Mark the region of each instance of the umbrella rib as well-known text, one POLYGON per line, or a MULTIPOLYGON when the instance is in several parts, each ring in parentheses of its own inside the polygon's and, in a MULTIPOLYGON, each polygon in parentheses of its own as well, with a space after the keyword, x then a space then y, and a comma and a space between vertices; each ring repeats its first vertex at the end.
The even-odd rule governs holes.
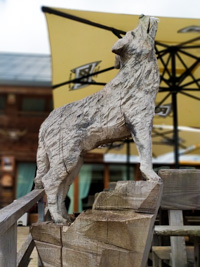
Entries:
MULTIPOLYGON (((174 133, 173 132, 173 128, 172 130, 164 131, 163 134, 165 135, 174 133)), ((152 132, 154 132, 154 128, 153 127, 152 132)), ((155 136, 154 135, 154 137, 155 137, 155 136)))
MULTIPOLYGON (((161 140, 160 142, 158 141, 153 141, 152 143, 155 145, 162 145, 169 146, 169 144, 165 143, 164 144, 161 140)), ((180 147, 184 149, 188 148, 187 147, 181 144, 179 144, 179 148, 180 147)))
MULTIPOLYGON (((192 77, 193 81, 193 83, 197 83, 196 84, 200 89, 200 85, 199 84, 192 73, 190 69, 190 68, 187 67, 187 66, 179 54, 179 53, 176 54, 178 58, 185 68, 187 70, 182 74, 178 83, 179 86, 181 82, 189 75, 192 77)), ((197 62, 198 64, 198 61, 197 62)), ((194 67, 195 69, 195 66, 194 67)))
MULTIPOLYGON (((151 131, 155 132, 154 133, 161 137, 165 140, 171 142, 173 142, 173 138, 166 137, 165 134, 167 134, 167 132, 161 133, 157 132, 155 129, 151 131)), ((179 147, 184 148, 186 148, 184 145, 179 143, 179 147)), ((155 137, 157 136, 152 136, 155 137)))
POLYGON ((179 44, 178 46, 182 46, 181 47, 189 43, 196 42, 194 41, 200 40, 200 37, 195 37, 197 38, 194 38, 179 44))
MULTIPOLYGON (((187 91, 196 92, 194 91, 200 92, 200 89, 192 88, 181 88, 180 91, 187 91)), ((199 78, 199 80, 200 80, 200 79, 199 78)))
MULTIPOLYGON (((191 73, 196 66, 200 63, 197 59, 196 62, 194 62, 188 69, 186 65, 186 70, 181 76, 180 74, 178 86, 188 75, 189 77, 189 75, 193 77, 191 73)), ((199 84, 197 82, 197 84, 199 88, 199 84)))
MULTIPOLYGON (((188 86, 194 83, 192 80, 191 82, 189 82, 185 84, 181 85, 183 86, 181 87, 188 86)), ((191 89, 193 88, 189 89, 190 88, 186 89, 188 88, 184 88, 181 90, 188 90, 195 91, 199 91, 199 89, 191 89)), ((200 77, 199 79, 195 79, 196 82, 199 82, 200 81, 200 77)))
POLYGON ((167 70, 168 74, 168 76, 169 74, 170 76, 169 71, 167 68, 168 65, 171 57, 171 54, 169 54, 169 55, 166 62, 164 66, 164 68, 163 72, 161 76, 161 82, 163 80, 168 86, 169 84, 167 80, 167 79, 164 78, 164 75, 167 70))
POLYGON ((156 105, 155 109, 156 109, 162 105, 162 103, 164 103, 166 99, 170 96, 171 93, 170 92, 161 100, 163 101, 159 102, 160 103, 156 105))
POLYGON ((185 92, 181 91, 179 92, 184 95, 192 98, 200 101, 200 98, 189 94, 185 92))
POLYGON ((160 50, 160 52, 157 48, 156 53, 157 55, 157 59, 161 59, 159 58, 162 57, 168 53, 168 49, 160 50))
MULTIPOLYGON (((114 69, 114 67, 109 67, 111 68, 102 69, 104 70, 99 71, 83 76, 79 78, 74 78, 76 79, 71 80, 61 83, 57 84, 52 86, 53 89, 55 89, 61 86, 71 83, 82 83, 82 81, 80 80, 85 79, 92 76, 97 75, 104 72, 109 71, 114 69)), ((95 84, 99 85, 96 83, 95 83, 95 84)), ((105 84, 100 84, 103 85, 105 84)))
POLYGON ((165 136, 165 133, 160 133, 155 130, 152 131, 156 134, 158 135, 156 136, 159 136, 168 141, 171 142, 173 141, 173 139, 165 136))
POLYGON ((76 16, 72 15, 68 13, 63 12, 47 7, 43 6, 41 11, 52 14, 65 18, 80 22, 88 25, 100 28, 106 30, 110 31, 114 34, 119 38, 121 38, 121 35, 119 34, 126 34, 126 32, 115 28, 111 27, 98 23, 92 21, 76 16))
POLYGON ((156 41, 155 40, 155 44, 158 45, 168 48, 169 46, 169 45, 161 43, 162 42, 156 41))
MULTIPOLYGON (((165 63, 162 57, 162 55, 159 59, 166 70, 170 78, 171 78, 171 75, 168 69, 167 70, 167 66, 169 62, 169 59, 168 61, 167 59, 167 64, 165 63)), ((167 85, 169 85, 166 79, 163 79, 165 78, 161 76, 163 81, 165 81, 167 85)), ((158 51, 157 47, 155 46, 156 53, 158 51)), ((169 55, 169 58, 168 59, 171 57, 169 55)))
POLYGON ((195 59, 199 61, 200 59, 200 57, 198 57, 192 54, 182 50, 183 49, 179 49, 179 53, 180 52, 186 55, 195 59))
MULTIPOLYGON (((193 46, 188 46, 182 47, 181 45, 181 49, 195 49, 193 48, 197 49, 195 48, 200 48, 200 45, 195 45, 193 46)), ((178 45, 178 47, 179 47, 179 46, 178 45)))
MULTIPOLYGON (((101 82, 103 83, 99 82, 85 82, 81 81, 79 82, 77 82, 82 84, 85 85, 97 85, 104 86, 107 84, 105 83, 101 82)), ((69 89, 72 90, 74 89, 69 89)), ((76 83, 78 83, 76 82, 74 82, 76 83)), ((54 87, 54 89, 55 89, 55 88, 54 87)))
POLYGON ((159 93, 167 92, 171 92, 172 86, 171 88, 171 84, 168 88, 166 87, 160 86, 159 89, 159 93))

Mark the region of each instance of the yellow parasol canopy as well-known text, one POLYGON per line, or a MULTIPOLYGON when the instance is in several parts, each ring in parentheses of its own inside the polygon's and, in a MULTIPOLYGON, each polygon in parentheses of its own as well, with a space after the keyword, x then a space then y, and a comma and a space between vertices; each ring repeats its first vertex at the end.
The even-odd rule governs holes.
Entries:
MULTIPOLYGON (((104 84, 111 80, 116 75, 117 70, 113 69, 115 55, 111 51, 113 44, 124 34, 137 26, 139 16, 135 15, 116 14, 44 7, 42 9, 45 13, 48 27, 51 50, 52 62, 52 82, 54 102, 55 108, 80 99, 98 91, 102 89, 104 84), (80 80, 84 75, 84 79, 80 80)), ((176 120, 176 128, 178 133, 178 125, 191 127, 200 128, 200 32, 192 30, 200 28, 200 20, 196 19, 174 18, 160 17, 159 22, 158 31, 156 37, 156 47, 161 77, 160 91, 157 96, 156 102, 158 115, 154 117, 154 125, 174 125, 174 114, 177 115, 176 120)), ((179 130, 179 140, 174 134, 173 130, 165 129, 161 127, 155 127, 153 134, 153 139, 156 144, 152 147, 156 156, 173 150, 173 146, 170 146, 167 142, 176 138, 181 146, 185 148, 196 143, 200 142, 200 133, 181 130, 179 130)), ((136 153, 135 147, 131 148, 132 153, 136 153)))

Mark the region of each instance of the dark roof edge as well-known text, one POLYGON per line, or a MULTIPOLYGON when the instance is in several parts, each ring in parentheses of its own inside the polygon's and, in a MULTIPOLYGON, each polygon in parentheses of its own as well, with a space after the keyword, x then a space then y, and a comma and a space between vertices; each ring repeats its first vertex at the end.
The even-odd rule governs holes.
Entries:
POLYGON ((35 87, 33 86, 38 87, 38 86, 45 87, 52 87, 51 82, 47 81, 35 81, 19 80, 0 80, 0 85, 4 85, 8 86, 6 85, 22 86, 28 86, 35 87))

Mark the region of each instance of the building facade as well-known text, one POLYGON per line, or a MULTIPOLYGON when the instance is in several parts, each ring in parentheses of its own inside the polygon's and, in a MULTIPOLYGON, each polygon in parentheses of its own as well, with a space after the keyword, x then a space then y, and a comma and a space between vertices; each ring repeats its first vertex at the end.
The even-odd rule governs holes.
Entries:
POLYGON ((10 203, 15 199, 21 197, 31 190, 36 169, 36 155, 38 140, 38 132, 41 124, 53 108, 52 101, 51 78, 51 61, 50 56, 46 55, 22 54, 18 54, 0 53, 0 209, 10 203))

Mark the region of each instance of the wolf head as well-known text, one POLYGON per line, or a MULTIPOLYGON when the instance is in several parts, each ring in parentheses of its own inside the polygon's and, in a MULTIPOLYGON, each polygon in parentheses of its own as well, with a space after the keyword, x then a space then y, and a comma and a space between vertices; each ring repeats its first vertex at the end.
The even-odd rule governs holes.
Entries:
POLYGON ((139 24, 136 29, 135 29, 131 31, 127 32, 125 36, 117 41, 112 48, 112 52, 120 56, 120 63, 123 67, 130 58, 132 58, 138 61, 146 57, 154 51, 154 41, 157 30, 158 19, 151 17, 142 15, 139 19, 139 24))

